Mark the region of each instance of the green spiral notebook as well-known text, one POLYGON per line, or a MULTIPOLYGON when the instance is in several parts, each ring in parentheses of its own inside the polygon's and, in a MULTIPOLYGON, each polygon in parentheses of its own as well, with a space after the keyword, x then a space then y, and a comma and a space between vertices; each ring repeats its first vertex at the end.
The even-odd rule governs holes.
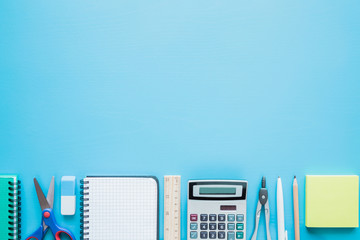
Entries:
POLYGON ((13 175, 0 175, 0 238, 1 240, 5 239, 8 240, 12 239, 16 240, 20 239, 20 189, 20 185, 17 176, 13 175))

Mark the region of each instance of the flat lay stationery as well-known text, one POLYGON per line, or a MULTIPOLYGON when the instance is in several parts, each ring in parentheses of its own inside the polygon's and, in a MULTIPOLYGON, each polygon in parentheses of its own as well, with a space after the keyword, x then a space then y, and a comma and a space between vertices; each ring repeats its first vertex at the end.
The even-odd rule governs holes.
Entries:
POLYGON ((0 175, 0 239, 20 239, 20 208, 21 210, 20 203, 20 182, 16 175, 0 175))
POLYGON ((188 214, 187 218, 188 222, 188 240, 193 239, 226 239, 230 240, 241 239, 246 239, 246 210, 247 188, 248 186, 247 181, 239 180, 190 180, 188 183, 188 214))
POLYGON ((72 240, 76 240, 74 235, 68 230, 59 226, 56 221, 54 211, 53 213, 54 193, 54 176, 51 181, 49 189, 46 198, 36 178, 34 178, 34 182, 38 200, 40 204, 41 210, 41 220, 39 228, 32 233, 31 235, 26 238, 26 240, 42 240, 45 236, 48 230, 50 230, 56 240, 60 240, 63 236, 67 236, 68 239, 72 240))
POLYGON ((182 0, 178 1, 154 0, 0 0, 0 240, 338 240, 360 240, 360 0, 259 0, 182 0))
POLYGON ((255 216, 255 229, 253 234, 251 238, 251 240, 256 240, 257 238, 257 234, 262 210, 264 207, 266 226, 266 230, 267 240, 271 240, 270 225, 269 227, 270 219, 270 211, 268 199, 268 191, 266 188, 266 179, 267 178, 263 177, 261 183, 261 187, 259 191, 258 201, 255 216))
POLYGON ((293 182, 293 200, 294 218, 294 224, 295 240, 300 240, 300 235, 299 210, 299 198, 298 185, 297 180, 295 175, 293 182))
POLYGON ((305 203, 305 226, 311 228, 355 228, 359 227, 359 176, 353 175, 307 175, 306 178, 305 203))
POLYGON ((76 193, 75 195, 76 183, 75 181, 76 177, 74 176, 63 176, 61 179, 61 214, 64 215, 74 215, 76 211, 76 193))
POLYGON ((180 212, 181 208, 181 176, 164 176, 164 240, 180 240, 181 238, 180 232, 181 232, 180 212))
POLYGON ((82 227, 82 238, 88 240, 96 240, 100 239, 113 240, 141 240, 145 239, 150 240, 158 240, 159 236, 159 192, 158 181, 156 177, 120 176, 109 177, 95 176, 88 176, 82 180, 82 227))
MULTIPOLYGON (((98 240, 102 239, 111 240, 159 240, 159 184, 156 177, 148 176, 88 176, 80 181, 81 197, 81 222, 80 227, 82 240, 98 240)), ((188 181, 186 227, 187 225, 187 240, 199 239, 224 239, 229 240, 246 239, 247 233, 247 206, 248 182, 243 180, 204 179, 188 181)), ((359 175, 307 175, 305 186, 305 226, 309 228, 357 228, 359 213, 359 175)), ((16 175, 0 175, 0 239, 20 239, 20 183, 16 175)), ((164 175, 164 240, 181 240, 181 175, 164 175)), ((34 182, 36 193, 41 209, 41 222, 39 227, 25 239, 30 240, 43 240, 49 229, 56 240, 65 239, 75 240, 75 235, 67 229, 59 226, 55 218, 54 210, 55 180, 53 176, 46 197, 35 177, 34 182)), ((266 178, 262 177, 255 214, 255 227, 251 240, 257 240, 261 216, 263 211, 265 216, 266 239, 271 240, 269 193, 266 184, 266 178)), ((76 176, 64 176, 61 180, 61 215, 73 215, 76 211, 76 176)), ((278 177, 276 181, 276 200, 277 234, 278 240, 288 240, 288 233, 285 227, 285 201, 284 196, 288 196, 288 190, 283 188, 282 178, 278 177)), ((292 184, 292 192, 294 227, 294 240, 300 240, 300 230, 299 189, 298 180, 295 175, 292 184)))
POLYGON ((287 240, 288 238, 287 231, 285 231, 284 209, 284 205, 283 192, 282 182, 280 177, 278 177, 277 182, 277 216, 278 234, 278 240, 287 240))

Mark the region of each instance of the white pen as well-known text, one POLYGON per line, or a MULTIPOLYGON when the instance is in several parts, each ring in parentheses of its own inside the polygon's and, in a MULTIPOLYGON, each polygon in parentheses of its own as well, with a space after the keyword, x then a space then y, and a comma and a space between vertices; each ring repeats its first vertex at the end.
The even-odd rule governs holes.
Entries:
POLYGON ((281 179, 282 178, 278 177, 277 184, 277 217, 278 235, 278 240, 286 240, 288 239, 287 235, 287 231, 285 231, 284 209, 283 191, 281 179))

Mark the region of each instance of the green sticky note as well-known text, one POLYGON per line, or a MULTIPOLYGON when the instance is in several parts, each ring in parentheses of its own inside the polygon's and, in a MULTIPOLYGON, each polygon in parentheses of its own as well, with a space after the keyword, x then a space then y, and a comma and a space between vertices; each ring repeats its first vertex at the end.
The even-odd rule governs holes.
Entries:
POLYGON ((305 226, 313 228, 355 228, 359 227, 359 176, 354 175, 340 176, 332 176, 306 175, 306 209, 305 226))

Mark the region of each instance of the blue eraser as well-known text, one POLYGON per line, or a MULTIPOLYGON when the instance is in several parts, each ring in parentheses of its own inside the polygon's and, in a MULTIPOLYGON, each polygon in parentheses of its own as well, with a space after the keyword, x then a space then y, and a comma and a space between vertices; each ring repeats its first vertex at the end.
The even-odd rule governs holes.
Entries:
POLYGON ((75 185, 75 176, 63 176, 61 180, 61 214, 64 215, 74 215, 76 210, 76 204, 75 185))
POLYGON ((61 196, 74 196, 75 194, 75 176, 63 176, 61 179, 61 196))

